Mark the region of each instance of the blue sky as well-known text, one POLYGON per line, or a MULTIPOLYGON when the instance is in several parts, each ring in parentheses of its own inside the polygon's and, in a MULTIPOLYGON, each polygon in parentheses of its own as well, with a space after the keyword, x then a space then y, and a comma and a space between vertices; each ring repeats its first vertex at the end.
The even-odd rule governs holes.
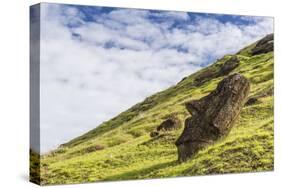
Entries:
POLYGON ((241 48, 259 39, 269 33, 273 33, 273 18, 240 16, 163 11, 132 9, 108 8, 85 6, 74 6, 42 3, 41 8, 41 108, 41 152, 46 152, 57 147, 57 146, 94 128, 104 121, 108 120, 148 96, 175 84, 184 77, 206 66, 226 54, 236 53, 241 48))
MULTIPOLYGON (((241 25, 246 25, 254 23, 252 19, 246 19, 250 17, 248 16, 234 15, 218 14, 204 13, 186 12, 172 11, 175 12, 180 13, 188 15, 189 19, 189 23, 194 23, 197 17, 210 18, 216 19, 223 23, 225 23, 229 22, 241 25)), ((122 10, 126 10, 126 8, 103 7, 84 6, 74 5, 65 5, 62 9, 74 8, 80 11, 83 15, 81 19, 86 22, 95 22, 95 17, 99 17, 100 14, 106 14, 116 10, 117 9, 122 10)), ((148 19, 152 22, 165 22, 166 20, 160 17, 160 18, 154 15, 155 14, 160 14, 164 11, 158 10, 150 10, 148 11, 153 14, 148 16, 148 19)), ((181 27, 184 22, 179 20, 174 20, 175 22, 174 27, 181 27)), ((144 9, 135 9, 142 11, 142 10, 147 11, 144 9)), ((80 25, 78 24, 79 25, 74 25, 74 27, 80 25)))

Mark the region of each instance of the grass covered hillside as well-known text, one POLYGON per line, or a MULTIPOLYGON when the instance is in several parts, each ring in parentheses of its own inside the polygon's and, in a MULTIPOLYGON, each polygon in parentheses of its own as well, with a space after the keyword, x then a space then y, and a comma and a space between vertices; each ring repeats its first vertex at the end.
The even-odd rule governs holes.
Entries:
POLYGON ((62 145, 57 149, 41 157, 40 164, 41 168, 40 172, 41 184, 52 184, 73 183, 135 179, 171 177, 242 172, 253 172, 273 170, 274 163, 273 130, 273 50, 261 46, 260 41, 245 48, 233 55, 226 55, 209 66, 183 79, 178 84, 151 96, 110 120, 103 123, 93 130, 62 145), (177 149, 175 145, 175 141, 183 131, 184 121, 190 115, 185 108, 184 103, 191 100, 200 98, 208 94, 216 88, 218 82, 234 72, 238 72, 248 78, 251 84, 249 100, 243 108, 239 117, 228 136, 205 148, 184 163, 177 163, 177 149), (169 131, 160 131, 158 136, 151 137, 150 133, 170 116, 177 117, 181 122, 181 128, 169 131), (231 59, 236 58, 238 63, 232 71, 224 75, 218 73, 223 65, 231 59))

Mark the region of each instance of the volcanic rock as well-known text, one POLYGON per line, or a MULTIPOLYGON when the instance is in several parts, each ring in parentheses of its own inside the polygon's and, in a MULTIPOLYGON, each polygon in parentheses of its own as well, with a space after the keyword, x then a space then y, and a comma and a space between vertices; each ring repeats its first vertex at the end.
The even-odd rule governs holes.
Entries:
POLYGON ((221 76, 229 74, 229 73, 237 67, 239 66, 239 58, 238 60, 237 56, 232 56, 231 58, 224 63, 220 69, 219 74, 221 76))
POLYGON ((259 41, 257 43, 253 49, 252 49, 251 53, 252 55, 256 55, 264 53, 269 53, 267 52, 273 51, 274 47, 274 35, 272 34, 270 34, 268 35, 259 41))
POLYGON ((253 105, 258 103, 258 99, 256 97, 252 97, 250 98, 249 98, 245 104, 245 106, 248 106, 253 105))
POLYGON ((231 129, 243 106, 246 100, 249 93, 250 88, 250 84, 248 80, 243 76, 241 74, 235 73, 222 80, 218 85, 217 88, 208 95, 198 100, 194 100, 186 103, 186 107, 189 112, 192 116, 185 120, 185 127, 182 133, 175 143, 177 147, 178 151, 178 161, 181 162, 185 161, 204 147, 212 143, 222 137, 227 135, 231 129))
POLYGON ((198 75, 194 80, 195 86, 199 86, 206 82, 210 80, 218 77, 227 75, 237 67, 239 66, 239 59, 236 57, 238 56, 232 56, 232 57, 221 65, 220 66, 218 69, 207 69, 198 75))
POLYGON ((181 127, 181 123, 179 119, 175 117, 171 117, 161 123, 157 128, 157 131, 169 131, 173 130, 178 129, 181 127))

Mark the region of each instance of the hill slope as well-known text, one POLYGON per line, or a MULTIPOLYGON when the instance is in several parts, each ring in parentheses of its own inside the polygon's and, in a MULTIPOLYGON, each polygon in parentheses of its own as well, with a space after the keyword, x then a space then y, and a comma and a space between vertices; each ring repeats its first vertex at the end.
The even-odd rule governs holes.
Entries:
POLYGON ((95 129, 63 145, 53 152, 41 157, 41 184, 54 184, 91 182, 105 180, 118 180, 185 176, 224 173, 239 172, 262 171, 273 170, 273 50, 269 49, 253 54, 260 41, 243 49, 235 55, 226 55, 211 65, 185 78, 177 84, 164 91, 155 94, 112 119, 102 124, 95 129), (243 108, 239 118, 228 136, 201 151, 191 159, 181 164, 177 164, 177 151, 174 143, 184 128, 168 132, 162 131, 159 136, 152 138, 148 134, 172 114, 182 121, 189 115, 184 106, 187 101, 200 98, 216 88, 217 83, 232 72, 239 72, 248 78, 251 83, 250 97, 255 99, 243 108), (224 75, 216 74, 226 62, 235 56, 239 61, 238 67, 224 75))

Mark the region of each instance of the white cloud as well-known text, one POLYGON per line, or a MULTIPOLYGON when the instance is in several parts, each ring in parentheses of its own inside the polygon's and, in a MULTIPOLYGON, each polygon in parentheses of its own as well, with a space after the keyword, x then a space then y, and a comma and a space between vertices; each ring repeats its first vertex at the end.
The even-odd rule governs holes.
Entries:
POLYGON ((150 95, 168 87, 207 64, 211 61, 227 53, 235 52, 245 45, 254 41, 266 34, 272 32, 273 25, 272 20, 266 18, 254 20, 252 25, 237 25, 230 23, 223 23, 213 18, 199 17, 191 23, 189 15, 181 12, 152 12, 144 10, 122 9, 116 9, 108 13, 104 12, 93 17, 94 21, 86 22, 84 13, 74 7, 67 7, 54 4, 42 4, 41 37, 41 148, 43 153, 63 143, 92 129, 150 95), (170 28, 177 21, 182 21, 183 27, 178 28, 170 28), (68 23, 76 27, 65 27, 68 23), (73 33, 80 37, 74 37, 73 33), (161 20, 156 22, 156 18, 161 20))

